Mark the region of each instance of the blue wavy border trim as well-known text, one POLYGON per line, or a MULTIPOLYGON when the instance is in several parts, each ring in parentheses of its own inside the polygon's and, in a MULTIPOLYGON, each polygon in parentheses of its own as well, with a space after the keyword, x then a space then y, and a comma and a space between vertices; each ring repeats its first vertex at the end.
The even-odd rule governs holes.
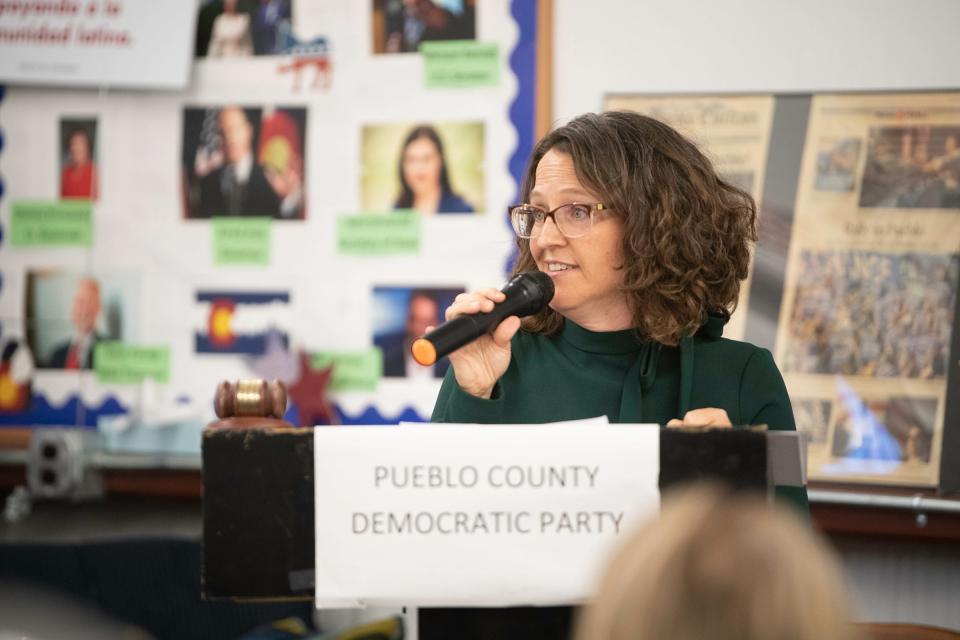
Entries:
POLYGON ((351 415, 344 412, 339 406, 334 406, 341 425, 387 425, 396 424, 402 421, 407 422, 429 422, 429 416, 425 417, 420 416, 414 408, 409 406, 406 407, 394 416, 388 416, 380 413, 378 409, 371 405, 357 414, 351 415))
MULTIPOLYGON (((517 81, 517 92, 509 109, 509 118, 517 133, 517 145, 508 162, 508 168, 515 181, 516 191, 512 202, 518 202, 525 167, 534 145, 534 136, 536 75, 536 44, 537 4, 536 0, 511 0, 511 13, 517 24, 519 31, 518 41, 509 58, 510 67, 517 81)), ((518 252, 514 244, 512 249, 505 262, 504 269, 505 274, 511 273, 518 257, 518 252)), ((505 224, 513 235, 509 220, 504 216, 505 224)))
MULTIPOLYGON (((60 426, 96 428, 98 419, 102 417, 128 413, 128 408, 120 404, 114 396, 107 396, 99 406, 93 407, 83 404, 78 395, 72 395, 60 406, 50 404, 45 396, 34 393, 31 398, 30 408, 22 412, 0 412, 0 429, 5 427, 42 426, 60 426)), ((371 405, 355 414, 346 413, 339 405, 333 405, 340 425, 388 425, 400 422, 429 422, 429 416, 423 418, 412 406, 407 406, 395 415, 381 414, 377 408, 371 405)), ((284 418, 294 424, 298 424, 295 404, 290 403, 284 418)))
POLYGON ((28 410, 20 412, 0 412, 0 427, 47 426, 63 426, 96 428, 98 417, 128 413, 129 409, 121 404, 114 396, 107 396, 99 406, 91 407, 81 402, 78 395, 72 395, 60 406, 51 404, 44 395, 33 392, 28 410))

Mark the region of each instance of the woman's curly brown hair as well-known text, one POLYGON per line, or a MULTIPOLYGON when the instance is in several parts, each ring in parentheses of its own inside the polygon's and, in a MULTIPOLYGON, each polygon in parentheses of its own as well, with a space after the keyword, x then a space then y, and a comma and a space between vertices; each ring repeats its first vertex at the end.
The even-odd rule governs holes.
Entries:
MULTIPOLYGON (((522 188, 523 201, 527 203, 535 184, 537 165, 550 149, 570 155, 580 182, 623 221, 624 286, 634 319, 634 327, 643 338, 675 346, 684 335, 692 335, 705 321, 708 313, 730 314, 736 307, 741 281, 748 276, 751 243, 756 241, 756 207, 752 196, 719 177, 707 157, 691 142, 663 122, 633 112, 608 112, 600 114, 584 114, 551 132, 538 143, 530 159, 522 188)), ((563 317, 549 307, 524 321, 524 330, 552 335, 562 327, 563 317)), ((518 239, 519 257, 514 273, 537 269, 527 240, 518 239)))

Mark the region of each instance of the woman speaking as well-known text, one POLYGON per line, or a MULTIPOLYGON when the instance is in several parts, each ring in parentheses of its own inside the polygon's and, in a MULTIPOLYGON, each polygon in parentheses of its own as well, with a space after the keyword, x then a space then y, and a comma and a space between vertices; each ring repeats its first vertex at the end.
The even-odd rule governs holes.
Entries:
MULTIPOLYGON (((633 113, 585 114, 546 135, 535 148, 522 187, 523 203, 509 208, 520 251, 516 272, 539 270, 551 276, 556 292, 547 309, 522 321, 515 316, 506 319, 493 331, 454 352, 431 419, 435 422, 488 423, 538 423, 606 415, 611 422, 723 427, 735 424, 766 424, 772 429, 795 430, 790 401, 780 374, 768 350, 721 337, 723 326, 736 305, 741 281, 747 276, 751 243, 756 240, 756 208, 751 196, 720 178, 707 158, 688 140, 658 120, 633 113)), ((446 312, 446 319, 490 310, 505 297, 494 288, 459 295, 446 312)), ((780 488, 779 492, 807 509, 805 489, 780 488)))

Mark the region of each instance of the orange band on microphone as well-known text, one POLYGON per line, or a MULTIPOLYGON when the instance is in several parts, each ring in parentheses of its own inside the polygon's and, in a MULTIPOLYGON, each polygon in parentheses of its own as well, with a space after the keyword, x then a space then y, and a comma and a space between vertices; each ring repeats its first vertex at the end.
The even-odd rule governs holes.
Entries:
POLYGON ((423 338, 419 338, 413 342, 411 349, 412 354, 415 360, 420 364, 426 366, 432 365, 436 362, 437 358, 436 350, 433 344, 429 341, 423 338))

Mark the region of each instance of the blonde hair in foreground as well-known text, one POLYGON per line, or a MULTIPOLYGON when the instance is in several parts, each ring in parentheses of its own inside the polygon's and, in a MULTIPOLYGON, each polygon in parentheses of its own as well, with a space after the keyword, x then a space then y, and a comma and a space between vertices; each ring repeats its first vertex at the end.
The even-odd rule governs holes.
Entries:
POLYGON ((584 609, 578 622, 576 640, 849 640, 857 637, 849 622, 850 610, 843 580, 831 552, 806 523, 802 523, 796 516, 755 496, 727 494, 715 487, 699 487, 666 496, 661 516, 645 525, 627 540, 612 557, 593 602, 584 609))

